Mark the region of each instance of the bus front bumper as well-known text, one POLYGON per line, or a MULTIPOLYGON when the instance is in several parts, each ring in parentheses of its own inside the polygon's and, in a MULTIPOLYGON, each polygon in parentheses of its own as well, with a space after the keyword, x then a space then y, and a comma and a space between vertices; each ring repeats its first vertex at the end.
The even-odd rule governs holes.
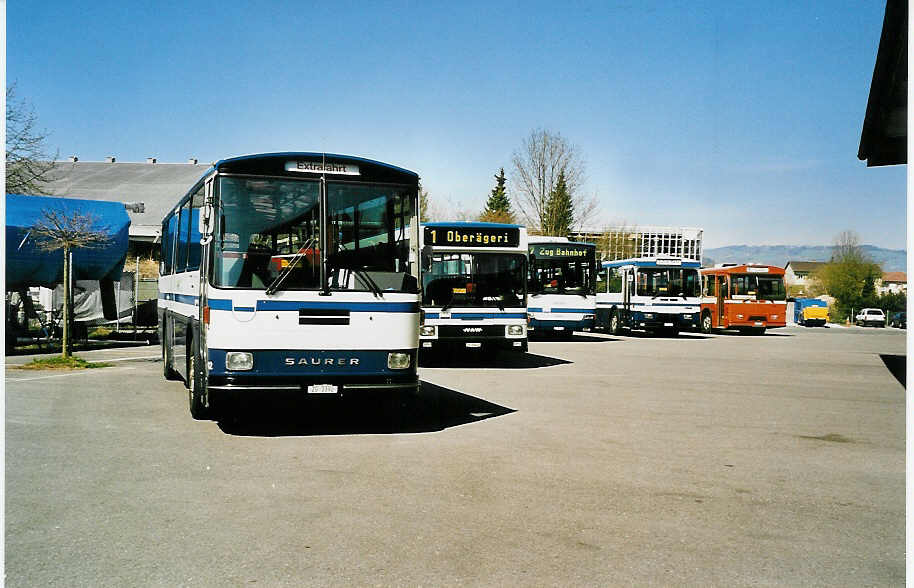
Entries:
POLYGON ((691 313, 655 313, 635 312, 632 316, 632 327, 648 330, 698 330, 700 313, 696 311, 691 313))
POLYGON ((433 338, 421 339, 419 344, 420 352, 439 351, 449 351, 453 352, 479 350, 510 350, 526 352, 528 348, 528 341, 526 337, 520 338, 499 338, 493 337, 487 338, 480 337, 476 338, 433 338))
POLYGON ((594 324, 594 319, 591 314, 591 318, 578 320, 550 320, 538 319, 531 316, 528 329, 537 332, 588 331, 593 330, 594 324))

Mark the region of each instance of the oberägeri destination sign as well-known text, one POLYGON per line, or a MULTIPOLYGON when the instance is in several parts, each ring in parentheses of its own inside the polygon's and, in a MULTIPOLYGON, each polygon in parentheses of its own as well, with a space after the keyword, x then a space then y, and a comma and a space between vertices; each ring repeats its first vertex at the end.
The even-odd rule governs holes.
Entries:
POLYGON ((426 226, 424 230, 424 241, 426 245, 439 246, 471 247, 475 248, 484 247, 517 247, 519 243, 519 228, 466 227, 426 226))

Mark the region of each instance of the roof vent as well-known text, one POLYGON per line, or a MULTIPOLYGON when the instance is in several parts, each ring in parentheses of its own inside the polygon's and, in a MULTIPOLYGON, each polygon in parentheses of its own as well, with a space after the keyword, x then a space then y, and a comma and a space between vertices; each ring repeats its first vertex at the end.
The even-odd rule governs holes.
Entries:
POLYGON ((197 165, 199 159, 192 157, 188 159, 188 163, 192 165, 197 165))
POLYGON ((154 157, 147 157, 146 162, 148 164, 155 164, 157 161, 158 160, 154 157))
POLYGON ((116 161, 116 157, 114 156, 108 156, 104 159, 108 163, 115 163, 116 161))
POLYGON ((72 162, 76 162, 78 161, 78 157, 75 155, 73 155, 69 157, 69 161, 72 162))

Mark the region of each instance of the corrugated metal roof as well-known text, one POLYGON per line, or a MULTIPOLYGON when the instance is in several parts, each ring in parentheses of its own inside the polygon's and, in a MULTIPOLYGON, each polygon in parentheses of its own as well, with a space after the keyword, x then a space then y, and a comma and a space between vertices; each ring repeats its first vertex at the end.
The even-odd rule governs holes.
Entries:
POLYGON ((165 215, 177 204, 179 200, 210 168, 210 164, 170 163, 133 163, 81 162, 59 161, 53 173, 54 179, 46 185, 48 190, 58 197, 123 202, 144 202, 145 213, 128 212, 131 222, 131 236, 148 236, 153 229, 158 230, 165 215))

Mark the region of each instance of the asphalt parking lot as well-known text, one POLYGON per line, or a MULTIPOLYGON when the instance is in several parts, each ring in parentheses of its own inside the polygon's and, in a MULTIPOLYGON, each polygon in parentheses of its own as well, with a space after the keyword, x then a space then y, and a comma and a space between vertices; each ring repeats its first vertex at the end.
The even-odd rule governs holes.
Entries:
POLYGON ((7 586, 544 586, 677 585, 898 586, 905 582, 905 331, 853 328, 785 328, 760 337, 692 334, 674 338, 580 334, 570 341, 533 341, 527 355, 460 359, 420 370, 424 391, 406 415, 376 410, 376 403, 292 400, 241 410, 224 422, 192 421, 182 383, 163 380, 158 346, 82 353, 86 359, 115 359, 115 367, 71 373, 20 371, 11 366, 28 358, 6 358, 6 488, 5 582, 7 586))

